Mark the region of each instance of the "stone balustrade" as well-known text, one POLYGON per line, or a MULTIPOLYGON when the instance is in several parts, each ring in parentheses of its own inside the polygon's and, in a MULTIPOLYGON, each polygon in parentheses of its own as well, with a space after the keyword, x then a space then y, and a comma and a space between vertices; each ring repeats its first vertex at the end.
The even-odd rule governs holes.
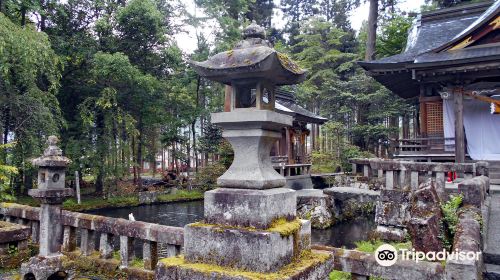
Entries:
MULTIPOLYGON (((168 256, 179 255, 184 242, 184 229, 179 227, 173 227, 138 221, 134 221, 118 218, 113 218, 67 211, 62 211, 62 221, 64 228, 64 233, 62 239, 62 252, 70 252, 77 249, 77 235, 79 231, 80 239, 79 248, 83 255, 90 256, 97 247, 101 258, 108 259, 113 257, 114 248, 113 237, 119 237, 120 267, 128 267, 134 256, 134 242, 142 242, 143 246, 142 258, 144 262, 144 268, 148 270, 154 270, 158 261, 159 249, 159 244, 166 247, 168 256)), ((40 209, 36 207, 32 207, 13 203, 0 203, 0 216, 7 221, 30 226, 32 242, 39 242, 39 231, 40 209)))
POLYGON ((352 279, 367 280, 373 277, 380 277, 384 279, 433 279, 440 280, 444 278, 444 267, 438 262, 433 262, 423 261, 417 262, 410 260, 399 260, 391 266, 382 266, 378 264, 373 254, 363 252, 355 250, 346 250, 346 249, 315 245, 312 249, 332 252, 334 256, 334 264, 333 269, 340 271, 349 272, 352 274, 352 279))
POLYGON ((431 177, 436 183, 438 193, 443 199, 447 172, 456 172, 463 175, 465 179, 470 179, 475 176, 482 175, 488 176, 488 162, 462 163, 447 163, 425 162, 419 162, 392 160, 387 160, 375 158, 371 159, 363 158, 355 158, 348 161, 352 164, 352 174, 358 174, 358 170, 362 168, 362 175, 370 180, 376 172, 378 178, 385 178, 385 189, 400 189, 408 186, 413 190, 417 189, 420 183, 426 180, 421 179, 431 177))

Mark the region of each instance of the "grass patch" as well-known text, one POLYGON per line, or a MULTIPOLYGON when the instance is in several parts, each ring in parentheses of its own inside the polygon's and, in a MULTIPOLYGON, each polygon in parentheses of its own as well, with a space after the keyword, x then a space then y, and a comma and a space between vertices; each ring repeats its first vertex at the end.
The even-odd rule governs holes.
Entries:
POLYGON ((140 268, 144 268, 144 260, 140 258, 136 257, 130 262, 130 266, 133 267, 140 268))
POLYGON ((367 253, 374 253, 377 248, 383 244, 389 244, 395 247, 398 251, 401 249, 411 249, 412 247, 411 241, 403 242, 395 242, 387 243, 377 239, 378 240, 362 241, 355 242, 356 246, 356 250, 367 253))
POLYGON ((194 200, 203 199, 204 195, 203 191, 195 190, 190 191, 186 190, 177 190, 175 193, 171 194, 167 194, 159 195, 158 197, 158 201, 161 202, 169 202, 183 200, 194 200))
MULTIPOLYGON (((88 198, 83 198, 81 204, 77 204, 76 199, 72 198, 66 200, 63 204, 63 209, 65 210, 78 212, 82 211, 105 208, 114 208, 123 207, 138 206, 142 203, 139 202, 138 196, 116 196, 105 199, 96 197, 88 198)), ((203 199, 203 192, 196 190, 190 191, 184 190, 180 190, 172 194, 159 195, 158 202, 164 202, 187 201, 194 200, 203 199)))

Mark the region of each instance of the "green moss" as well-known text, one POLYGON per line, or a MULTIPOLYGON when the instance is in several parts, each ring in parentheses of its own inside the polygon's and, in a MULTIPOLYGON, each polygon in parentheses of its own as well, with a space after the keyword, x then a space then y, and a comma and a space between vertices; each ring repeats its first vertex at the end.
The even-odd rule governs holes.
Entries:
POLYGON ((242 227, 225 225, 211 224, 200 222, 190 224, 191 227, 212 227, 215 231, 219 232, 223 232, 224 230, 233 229, 249 231, 261 231, 274 232, 278 233, 283 237, 287 237, 292 235, 296 233, 300 230, 301 226, 300 220, 296 219, 292 221, 288 221, 284 218, 279 218, 272 222, 270 227, 267 229, 257 229, 254 227, 242 227))
POLYGON ((283 237, 287 237, 292 235, 296 233, 300 230, 301 226, 300 220, 296 219, 292 221, 288 221, 284 218, 280 218, 276 220, 275 220, 267 230, 267 231, 281 233, 279 234, 283 237))
POLYGON ((351 280, 352 278, 351 273, 347 272, 340 271, 334 270, 329 274, 329 280, 351 280))
POLYGON ((174 266, 189 269, 208 274, 216 273, 221 275, 238 276, 251 280, 270 280, 285 279, 309 267, 325 262, 331 255, 323 253, 307 251, 302 253, 296 260, 278 271, 273 273, 265 273, 251 272, 233 268, 224 267, 216 265, 197 263, 189 263, 185 261, 183 255, 179 256, 162 259, 159 261, 168 267, 174 266))

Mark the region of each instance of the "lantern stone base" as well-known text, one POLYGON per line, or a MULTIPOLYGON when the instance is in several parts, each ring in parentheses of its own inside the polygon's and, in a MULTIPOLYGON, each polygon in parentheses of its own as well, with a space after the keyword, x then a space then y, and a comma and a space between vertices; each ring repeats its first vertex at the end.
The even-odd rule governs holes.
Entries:
POLYGON ((293 258, 298 256, 304 250, 310 249, 310 222, 306 220, 302 221, 297 219, 291 222, 283 221, 266 230, 257 230, 253 228, 242 228, 196 223, 185 226, 185 245, 184 250, 186 261, 209 264, 238 268, 249 271, 262 272, 266 272, 275 271, 292 262, 293 258))
POLYGON ((227 188, 221 188, 205 192, 204 213, 205 223, 241 227, 253 227, 259 229, 265 229, 270 227, 272 222, 279 218, 283 218, 289 221, 296 219, 296 192, 292 190, 284 188, 280 188, 265 190, 231 189, 227 188))
POLYGON ((163 259, 158 262, 158 266, 155 272, 155 279, 160 280, 205 280, 209 279, 226 280, 246 280, 263 279, 276 280, 280 279, 295 280, 326 280, 333 267, 333 255, 324 252, 314 251, 306 251, 298 257, 291 263, 279 270, 271 273, 264 273, 252 272, 214 265, 211 265, 187 262, 183 256, 174 257, 163 259))
POLYGON ((39 201, 44 204, 61 204, 69 197, 73 196, 74 192, 72 189, 68 188, 61 188, 57 189, 29 189, 28 194, 39 201))

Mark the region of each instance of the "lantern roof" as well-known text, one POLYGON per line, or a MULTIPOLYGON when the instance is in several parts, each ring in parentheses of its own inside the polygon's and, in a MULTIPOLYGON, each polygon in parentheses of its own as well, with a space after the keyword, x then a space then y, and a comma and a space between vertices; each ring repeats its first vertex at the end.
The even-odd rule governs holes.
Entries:
POLYGON ((233 49, 219 53, 202 62, 190 61, 190 64, 199 75, 208 79, 230 85, 232 81, 242 79, 264 79, 276 85, 287 85, 300 83, 304 80, 306 71, 302 69, 286 55, 275 50, 266 38, 265 29, 254 22, 243 30, 243 40, 237 43, 233 49))
POLYGON ((44 150, 43 156, 37 158, 32 161, 33 166, 46 167, 66 167, 71 161, 70 159, 62 155, 62 151, 57 145, 59 139, 55 136, 48 136, 48 142, 49 146, 44 150))

